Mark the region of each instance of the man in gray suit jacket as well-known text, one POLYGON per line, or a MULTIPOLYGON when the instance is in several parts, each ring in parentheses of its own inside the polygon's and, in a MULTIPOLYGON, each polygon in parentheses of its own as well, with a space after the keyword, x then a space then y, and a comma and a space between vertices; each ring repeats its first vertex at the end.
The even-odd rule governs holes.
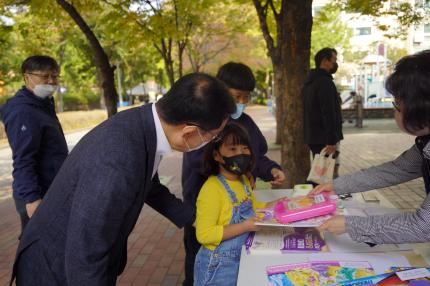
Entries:
POLYGON ((115 285, 118 275, 122 273, 127 260, 127 239, 134 227, 145 202, 180 227, 194 220, 194 206, 187 205, 170 193, 166 187, 160 184, 157 172, 158 165, 163 155, 174 150, 185 152, 197 149, 214 139, 224 126, 230 114, 235 111, 235 103, 224 85, 216 79, 205 74, 196 73, 188 75, 178 80, 173 86, 157 103, 123 111, 96 127, 84 137, 69 155, 24 232, 19 245, 13 271, 17 285, 80 285, 115 285))

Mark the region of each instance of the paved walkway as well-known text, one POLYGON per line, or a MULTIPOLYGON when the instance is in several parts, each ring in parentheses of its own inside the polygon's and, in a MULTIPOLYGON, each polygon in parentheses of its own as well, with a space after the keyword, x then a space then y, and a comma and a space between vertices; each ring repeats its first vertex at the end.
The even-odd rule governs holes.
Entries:
MULTIPOLYGON (((128 250, 128 262, 126 270, 119 279, 118 285, 181 285, 183 278, 184 251, 182 244, 182 230, 178 230, 174 225, 147 206, 145 206, 134 230, 129 239, 128 250)), ((398 132, 391 120, 380 120, 376 121, 365 121, 363 130, 356 130, 347 122, 344 127, 346 135, 342 145, 342 162, 341 173, 347 173, 392 159, 413 144, 413 138, 398 132)), ((15 253, 19 228, 19 223, 10 194, 10 172, 10 155, 3 148, 0 152, 0 254, 0 286, 6 285, 9 278, 11 266, 15 253)), ((410 210, 419 206, 425 195, 421 180, 416 180, 411 182, 382 190, 384 194, 393 204, 404 210, 410 210)), ((159 171, 169 183, 170 189, 179 196, 181 191, 180 184, 181 161, 182 155, 177 152, 165 157, 161 163, 159 171)), ((273 117, 268 113, 266 108, 258 107, 251 107, 246 110, 258 124, 269 141, 273 141, 275 134, 275 126, 273 117)), ((273 147, 269 152, 269 157, 277 161, 280 159, 279 148, 273 147)), ((68 142, 73 146, 83 133, 68 136, 68 142)))

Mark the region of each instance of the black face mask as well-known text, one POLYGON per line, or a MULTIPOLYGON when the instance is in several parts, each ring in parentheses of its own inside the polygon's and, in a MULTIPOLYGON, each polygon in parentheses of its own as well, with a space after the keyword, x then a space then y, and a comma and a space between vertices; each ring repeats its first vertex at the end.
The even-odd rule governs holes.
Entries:
POLYGON ((222 156, 223 159, 225 163, 221 165, 225 168, 225 169, 234 174, 240 176, 244 174, 248 169, 250 163, 251 157, 250 155, 245 154, 242 154, 233 156, 229 157, 226 157, 222 156))
POLYGON ((331 69, 329 70, 330 74, 335 74, 338 68, 338 65, 336 61, 334 64, 333 62, 333 65, 331 69))

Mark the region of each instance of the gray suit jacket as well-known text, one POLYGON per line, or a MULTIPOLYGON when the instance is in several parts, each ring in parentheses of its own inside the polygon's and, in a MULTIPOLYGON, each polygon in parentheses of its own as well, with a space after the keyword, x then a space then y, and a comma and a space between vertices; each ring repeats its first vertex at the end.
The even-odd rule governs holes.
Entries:
POLYGON ((17 253, 14 269, 17 279, 17 285, 115 285, 117 276, 123 271, 127 260, 127 239, 134 227, 145 202, 180 227, 194 220, 194 207, 184 204, 159 183, 158 175, 151 179, 156 148, 156 133, 150 104, 121 112, 95 128, 79 142, 70 154, 57 175, 38 209, 24 231, 17 253))

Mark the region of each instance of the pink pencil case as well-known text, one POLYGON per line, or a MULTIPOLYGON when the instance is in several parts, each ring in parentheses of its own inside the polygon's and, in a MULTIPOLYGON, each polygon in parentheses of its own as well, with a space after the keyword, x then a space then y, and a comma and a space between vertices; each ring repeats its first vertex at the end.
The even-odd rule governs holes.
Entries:
POLYGON ((276 219, 281 223, 291 223, 297 221, 308 219, 316 217, 330 214, 336 211, 336 200, 330 199, 330 195, 326 193, 322 193, 312 197, 310 196, 304 196, 293 198, 283 200, 277 203, 274 208, 274 214, 276 219))

